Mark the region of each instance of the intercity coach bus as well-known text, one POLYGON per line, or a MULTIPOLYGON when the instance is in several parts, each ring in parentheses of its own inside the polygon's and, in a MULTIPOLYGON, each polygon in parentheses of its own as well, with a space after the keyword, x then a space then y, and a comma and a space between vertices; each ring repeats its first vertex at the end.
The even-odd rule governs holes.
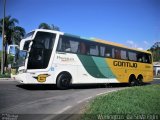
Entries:
POLYGON ((149 51, 145 51, 136 49, 129 48, 125 46, 111 42, 106 41, 94 38, 89 39, 78 36, 73 35, 64 33, 59 31, 41 29, 37 29, 27 34, 25 38, 21 40, 20 45, 18 49, 16 49, 14 62, 12 66, 16 71, 12 72, 12 78, 24 84, 55 84, 60 89, 67 89, 70 85, 75 84, 86 84, 117 83, 128 83, 132 86, 141 84, 147 82, 151 82, 153 79, 153 74, 152 55, 149 51))

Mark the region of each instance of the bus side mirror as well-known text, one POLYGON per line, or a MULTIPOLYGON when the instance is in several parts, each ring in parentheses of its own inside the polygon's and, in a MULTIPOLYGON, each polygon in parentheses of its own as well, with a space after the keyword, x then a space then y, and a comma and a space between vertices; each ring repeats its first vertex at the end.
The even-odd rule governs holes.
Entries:
POLYGON ((18 49, 19 49, 18 45, 9 45, 8 47, 7 54, 12 54, 10 55, 15 56, 17 48, 18 49))

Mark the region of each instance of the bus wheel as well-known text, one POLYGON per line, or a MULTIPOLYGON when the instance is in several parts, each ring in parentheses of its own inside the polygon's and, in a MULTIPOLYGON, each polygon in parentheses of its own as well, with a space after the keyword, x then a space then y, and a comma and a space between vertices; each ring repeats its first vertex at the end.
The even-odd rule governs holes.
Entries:
POLYGON ((71 75, 70 74, 65 72, 66 73, 62 73, 58 76, 57 81, 57 87, 60 89, 65 90, 63 89, 68 89, 71 83, 71 75))
POLYGON ((138 85, 138 81, 137 81, 135 76, 133 75, 131 75, 129 79, 129 86, 134 86, 138 85))
POLYGON ((138 83, 139 85, 143 85, 143 76, 141 75, 139 75, 137 79, 138 81, 138 83))

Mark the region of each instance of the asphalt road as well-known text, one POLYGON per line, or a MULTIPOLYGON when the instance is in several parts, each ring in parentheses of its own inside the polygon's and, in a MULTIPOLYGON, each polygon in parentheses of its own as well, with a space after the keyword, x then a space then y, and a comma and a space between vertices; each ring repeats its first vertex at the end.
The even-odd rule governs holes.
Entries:
MULTIPOLYGON (((12 80, 0 80, 0 119, 8 118, 15 119, 21 119, 23 120, 34 119, 46 120, 55 119, 57 120, 74 118, 78 116, 83 109, 83 108, 88 101, 96 96, 106 93, 107 93, 127 88, 127 86, 126 85, 114 84, 106 85, 108 86, 102 85, 96 85, 74 86, 70 88, 72 89, 66 90, 60 90, 56 89, 56 87, 52 85, 21 85, 18 83, 12 80), (73 118, 73 113, 75 116, 73 118)), ((153 80, 155 81, 150 84, 159 84, 160 80, 153 80)))

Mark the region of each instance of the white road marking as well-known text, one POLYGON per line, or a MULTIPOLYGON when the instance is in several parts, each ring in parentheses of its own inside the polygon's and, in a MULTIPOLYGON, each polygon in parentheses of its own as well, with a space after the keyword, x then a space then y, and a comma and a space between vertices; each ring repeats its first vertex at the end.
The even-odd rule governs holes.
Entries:
POLYGON ((0 78, 0 82, 4 82, 15 81, 15 80, 10 79, 6 79, 0 78))
POLYGON ((56 113, 56 114, 60 114, 71 108, 73 106, 66 106, 66 107, 56 113))
POLYGON ((96 94, 96 96, 97 96, 110 93, 112 92, 119 91, 117 90, 112 90, 110 91, 104 92, 96 94))
POLYGON ((91 99, 95 96, 92 96, 85 98, 81 100, 77 101, 78 104, 90 99, 91 99))
POLYGON ((120 90, 121 89, 115 89, 117 90, 112 90, 105 92, 107 91, 100 93, 96 94, 95 96, 91 96, 78 101, 77 102, 78 104, 90 99, 92 99, 94 97, 101 95, 106 94, 120 90))

